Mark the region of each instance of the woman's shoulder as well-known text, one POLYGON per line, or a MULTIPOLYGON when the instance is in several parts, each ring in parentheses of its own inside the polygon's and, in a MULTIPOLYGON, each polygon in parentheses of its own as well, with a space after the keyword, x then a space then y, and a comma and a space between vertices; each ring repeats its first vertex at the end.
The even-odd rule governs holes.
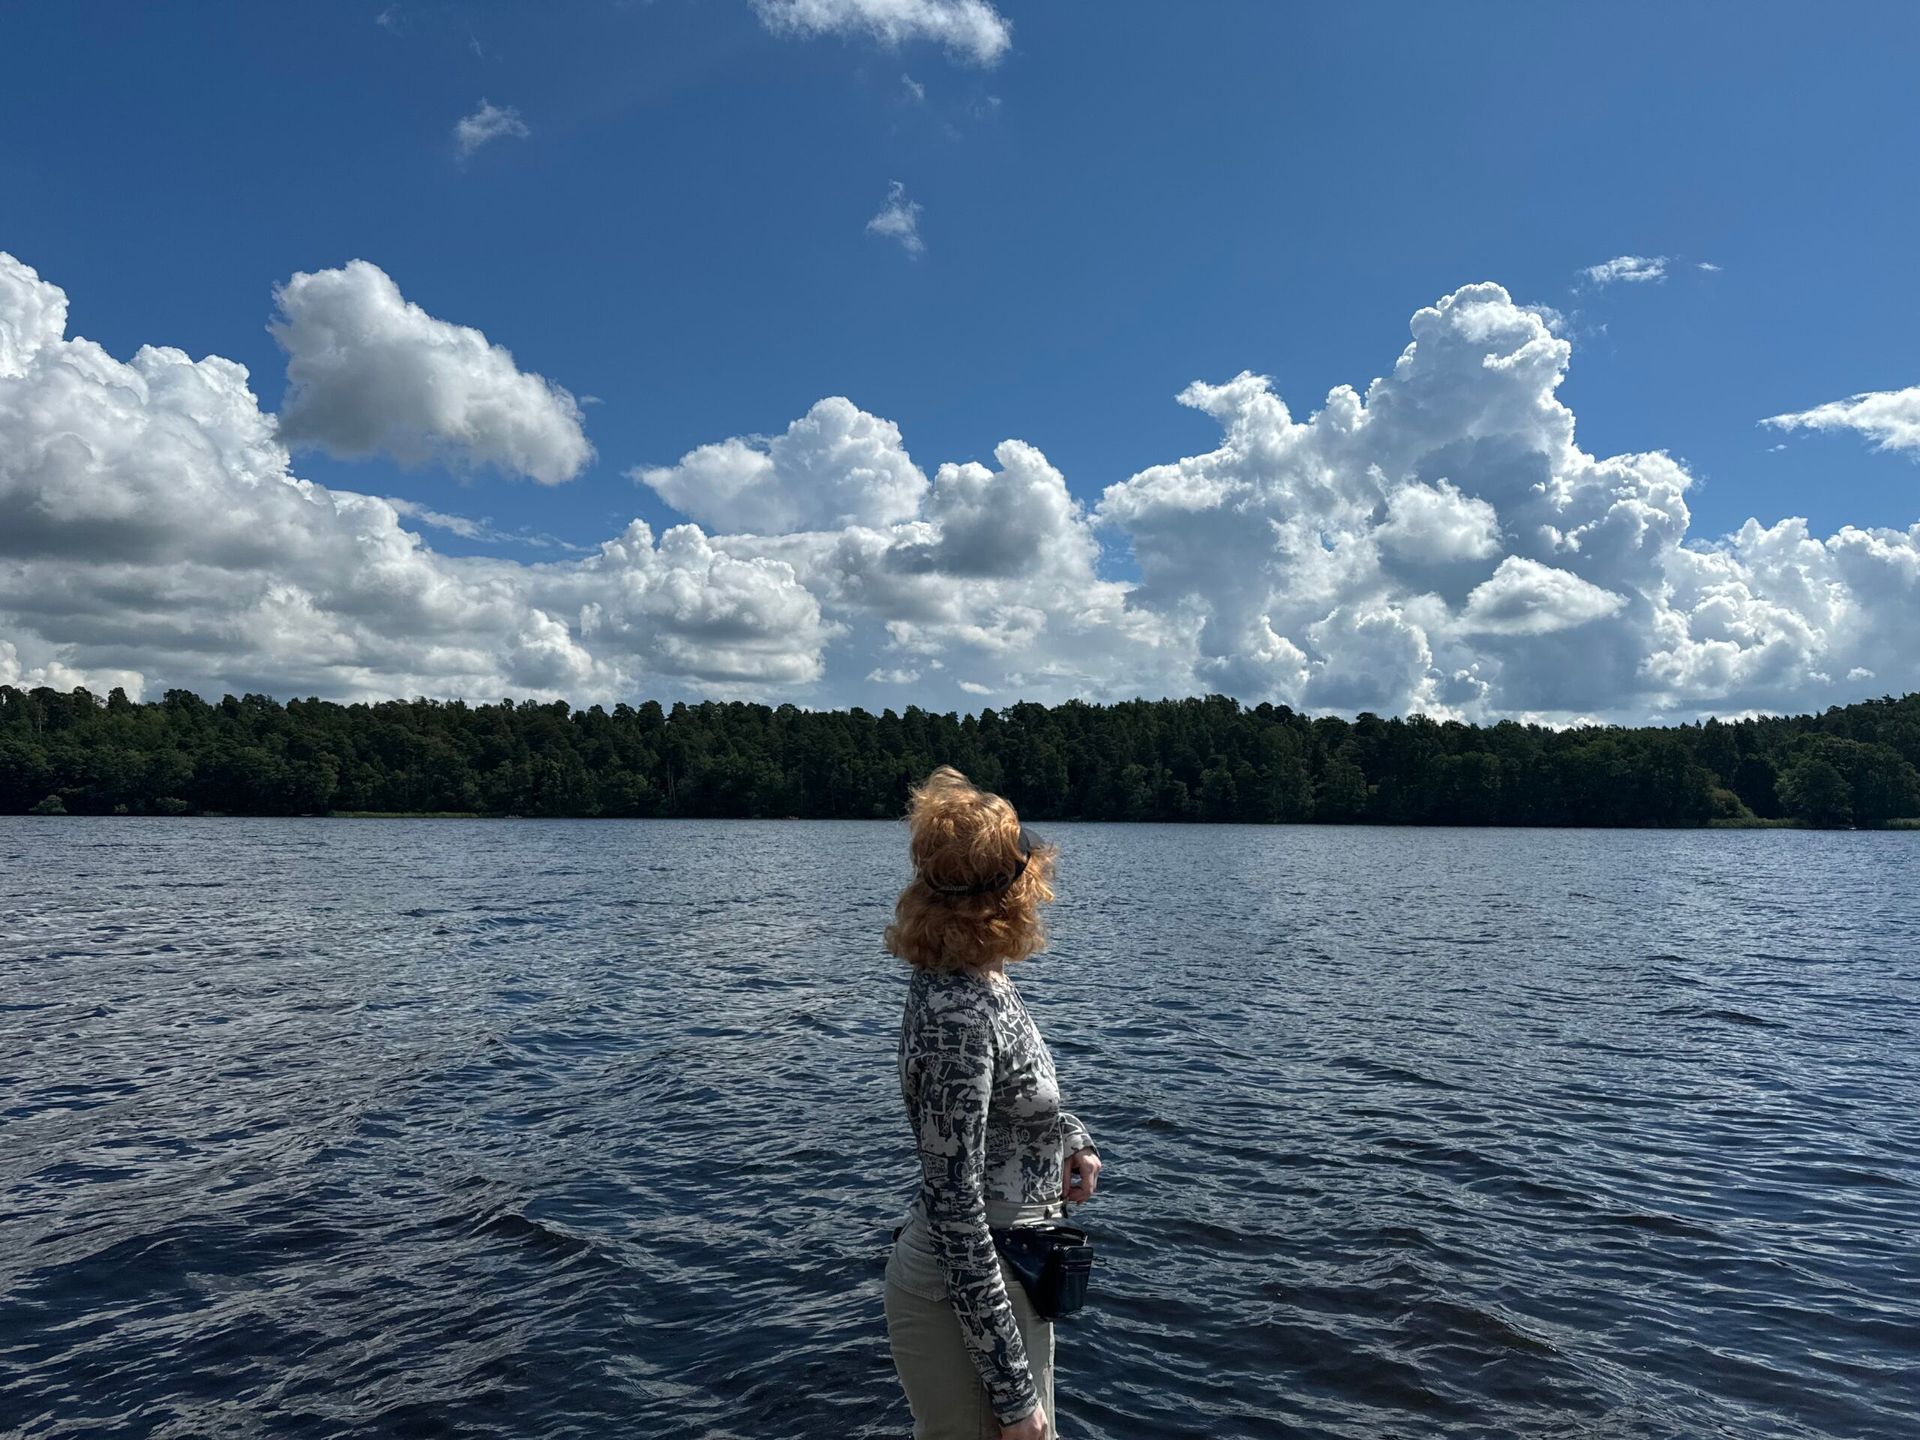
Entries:
POLYGON ((908 1003, 910 1009, 918 1009, 930 1019, 963 1026, 989 1024, 1004 1004, 1004 984, 988 976, 969 971, 920 969, 915 971, 910 987, 908 1003))
POLYGON ((1003 976, 991 971, 969 968, 916 967, 913 971, 911 984, 932 993, 950 994, 992 1001, 1012 983, 1003 976))

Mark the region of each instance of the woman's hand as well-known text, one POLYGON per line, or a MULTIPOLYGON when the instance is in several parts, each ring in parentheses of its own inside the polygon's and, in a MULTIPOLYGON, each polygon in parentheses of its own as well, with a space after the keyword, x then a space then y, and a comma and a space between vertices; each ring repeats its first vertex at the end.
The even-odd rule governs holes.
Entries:
POLYGON ((1066 1157, 1063 1170, 1063 1196, 1067 1201, 1084 1202, 1092 1198, 1096 1190, 1102 1165, 1097 1153, 1092 1148, 1083 1148, 1066 1157))
POLYGON ((1000 1440, 1046 1440, 1050 1433, 1043 1408, 1038 1405, 1026 1418, 1012 1424, 1003 1426, 999 1430, 1000 1440))

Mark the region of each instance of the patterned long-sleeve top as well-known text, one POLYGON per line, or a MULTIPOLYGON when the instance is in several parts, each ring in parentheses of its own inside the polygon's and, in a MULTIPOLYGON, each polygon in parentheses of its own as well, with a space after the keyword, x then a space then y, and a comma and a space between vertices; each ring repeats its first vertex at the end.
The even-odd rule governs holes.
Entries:
POLYGON ((913 974, 905 1006, 899 1056, 901 1085, 922 1165, 921 1202, 933 1248, 967 1347, 997 1415, 1005 1424, 1026 1417, 1037 1403, 1036 1389, 988 1226, 988 1200, 1030 1205, 1061 1200, 1063 1157, 1093 1145, 1085 1128, 1061 1107, 1051 1054, 1011 981, 995 976, 921 970, 913 974))

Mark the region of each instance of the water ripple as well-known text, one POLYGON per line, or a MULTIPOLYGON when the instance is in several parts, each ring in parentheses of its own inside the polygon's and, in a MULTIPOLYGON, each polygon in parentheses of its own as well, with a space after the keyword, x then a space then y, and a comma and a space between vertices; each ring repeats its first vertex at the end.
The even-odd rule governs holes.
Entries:
MULTIPOLYGON (((903 864, 897 827, 855 824, 25 820, 0 824, 0 1180, 0 1431, 28 1436, 882 1437, 906 1428, 878 1310, 887 1235, 914 1183, 892 1063, 902 978, 876 945, 903 864)), ((1920 987, 1909 836, 1055 826, 1064 847, 1055 952, 1022 972, 1073 1102, 1103 1143, 1098 1306, 1061 1331, 1063 1432, 1084 1437, 1911 1437, 1920 1431, 1920 987)))

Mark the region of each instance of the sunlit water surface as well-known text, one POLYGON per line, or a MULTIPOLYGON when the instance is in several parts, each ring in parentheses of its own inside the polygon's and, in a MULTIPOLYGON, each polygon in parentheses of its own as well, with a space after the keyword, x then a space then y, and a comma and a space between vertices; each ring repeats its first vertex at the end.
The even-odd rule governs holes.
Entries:
MULTIPOLYGON (((31 1436, 881 1437, 907 1432, 879 1313, 885 1247, 915 1176, 892 1066, 903 979, 877 939, 904 869, 902 831, 886 824, 35 820, 0 821, 0 1428, 31 1436)), ((1064 850, 1053 952, 1019 971, 1076 1109, 1104 1146, 1096 1306, 1060 1332, 1062 1430, 1067 1437, 1920 1436, 1920 921, 1913 836, 1056 826, 1064 850)))

